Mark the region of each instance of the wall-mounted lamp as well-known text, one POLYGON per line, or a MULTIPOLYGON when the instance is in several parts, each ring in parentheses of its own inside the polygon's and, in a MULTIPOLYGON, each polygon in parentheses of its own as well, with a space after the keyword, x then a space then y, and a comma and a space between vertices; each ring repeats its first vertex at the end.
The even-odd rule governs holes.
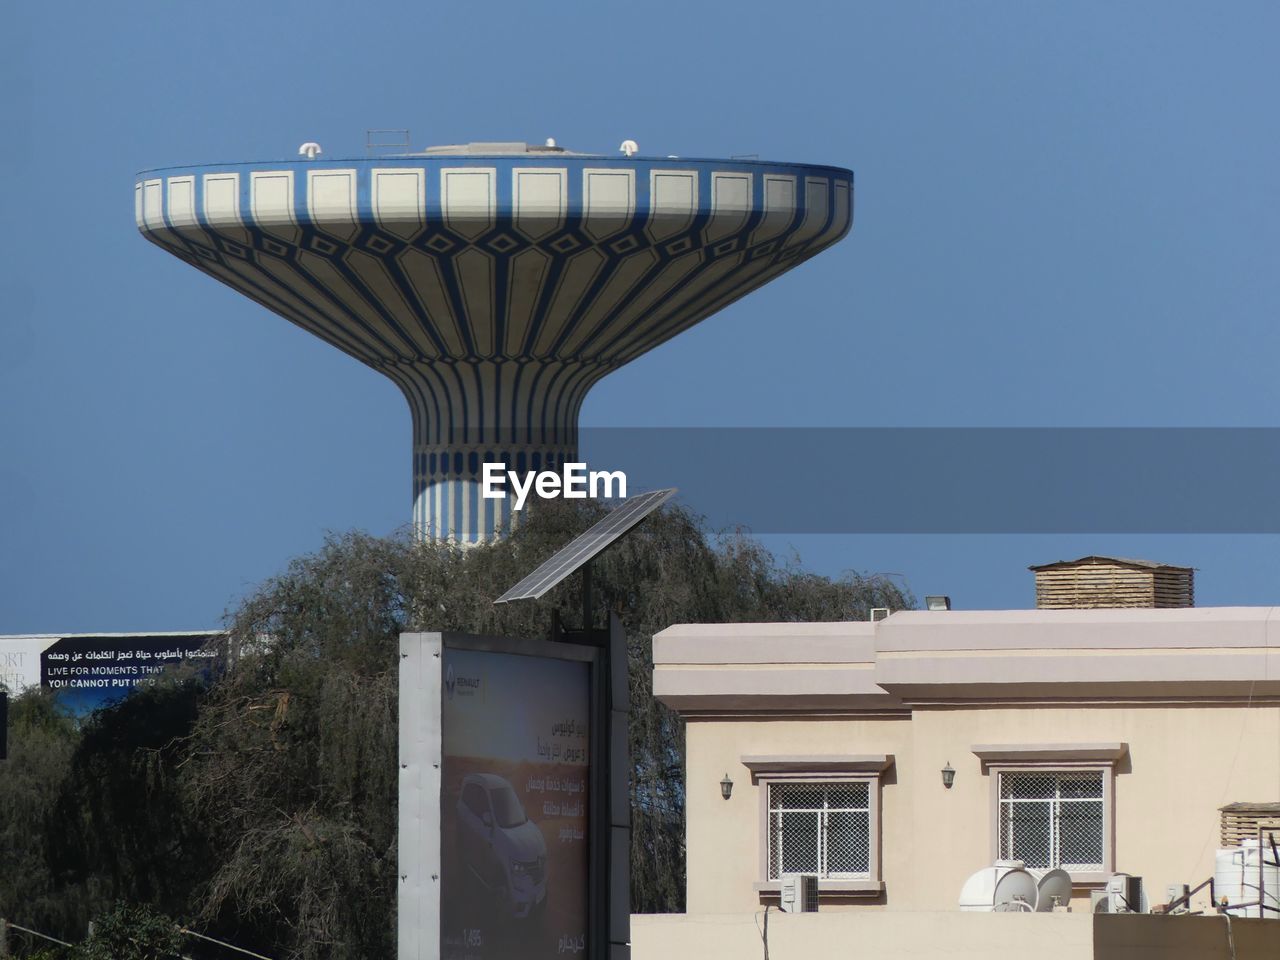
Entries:
POLYGON ((955 776, 955 771, 951 766, 948 761, 945 766, 941 769, 941 777, 944 788, 949 789, 952 787, 955 776))
POLYGON ((726 800, 729 800, 731 796, 734 784, 726 771, 724 778, 720 781, 720 785, 722 797, 726 800))

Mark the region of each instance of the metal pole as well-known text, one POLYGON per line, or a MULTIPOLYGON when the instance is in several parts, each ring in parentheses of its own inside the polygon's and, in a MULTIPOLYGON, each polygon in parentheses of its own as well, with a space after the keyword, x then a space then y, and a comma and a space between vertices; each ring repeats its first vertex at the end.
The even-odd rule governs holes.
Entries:
MULTIPOLYGON (((593 613, 593 587, 592 562, 583 565, 582 572, 583 579, 582 588, 583 630, 586 634, 592 629, 593 613)), ((586 642, 590 642, 589 637, 586 642)))
POLYGON ((8 947, 8 927, 7 922, 4 918, 0 917, 0 958, 8 958, 10 954, 8 947))
POLYGON ((606 644, 608 673, 605 679, 608 686, 606 734, 610 740, 607 752, 608 848, 608 942, 606 956, 610 960, 624 960, 630 956, 630 812, 629 689, 627 640, 620 617, 610 612, 606 644))

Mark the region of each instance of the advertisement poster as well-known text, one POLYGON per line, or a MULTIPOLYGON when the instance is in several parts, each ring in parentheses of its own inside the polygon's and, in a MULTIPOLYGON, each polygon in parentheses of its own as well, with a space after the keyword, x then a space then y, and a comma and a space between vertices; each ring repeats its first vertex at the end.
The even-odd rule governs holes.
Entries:
MULTIPOLYGON (((222 633, 193 634, 93 636, 68 636, 46 639, 38 651, 38 682, 55 693, 59 706, 78 717, 121 700, 136 688, 157 677, 167 669, 181 663, 191 664, 202 670, 213 670, 220 659, 217 649, 207 649, 212 641, 222 639, 222 633)), ((29 671, 34 665, 28 649, 24 662, 29 671)))
POLYGON ((583 954, 587 934, 590 669, 588 663, 485 651, 445 648, 442 661, 441 960, 539 960, 583 954))
POLYGON ((41 636, 11 636, 0 638, 0 688, 15 696, 22 693, 26 688, 40 684, 40 654, 53 642, 53 638, 41 636))

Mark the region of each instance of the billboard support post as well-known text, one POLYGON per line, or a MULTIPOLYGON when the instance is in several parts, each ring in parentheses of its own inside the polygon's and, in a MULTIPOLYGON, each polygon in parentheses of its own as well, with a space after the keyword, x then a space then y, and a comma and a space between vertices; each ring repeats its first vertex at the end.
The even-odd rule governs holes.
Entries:
POLYGON ((399 693, 398 885, 397 938, 399 960, 416 960, 440 954, 440 926, 441 760, 441 654, 443 642, 442 634, 402 634, 400 638, 399 693))
POLYGON ((588 562, 582 568, 582 589, 583 629, 584 633, 590 633, 593 628, 594 618, 592 564, 588 562))
POLYGON ((605 928, 608 932, 608 951, 602 955, 612 960, 628 960, 630 932, 630 761, 629 738, 630 705, 626 633, 619 617, 611 612, 609 619, 608 639, 604 673, 609 691, 608 715, 605 727, 608 737, 608 748, 600 765, 607 770, 609 810, 609 861, 607 879, 609 902, 609 917, 605 928))
MULTIPOLYGON (((630 915, 630 755, 629 743, 630 697, 626 634, 619 616, 610 612, 608 629, 561 633, 557 640, 562 643, 594 647, 598 654, 592 701, 593 717, 591 780, 591 822, 590 959, 625 960, 629 959, 630 915)), ((582 569, 589 578, 590 563, 582 569)))

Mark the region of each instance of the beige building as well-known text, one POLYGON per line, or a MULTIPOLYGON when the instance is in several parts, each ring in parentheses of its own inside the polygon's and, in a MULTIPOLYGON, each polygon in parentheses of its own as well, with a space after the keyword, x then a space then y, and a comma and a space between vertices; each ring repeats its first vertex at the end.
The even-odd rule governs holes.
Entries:
MULTIPOLYGON (((958 899, 966 877, 1002 858, 1071 873, 1073 918, 1090 911, 1090 892, 1117 870, 1143 877, 1149 903, 1162 902, 1167 884, 1197 884, 1213 875, 1226 804, 1280 801, 1280 608, 1183 608, 898 612, 878 622, 677 625, 654 637, 654 694, 687 720, 687 916, 636 920, 636 956, 657 955, 676 925, 758 921, 764 906, 777 903, 783 872, 818 873, 821 914, 945 913, 960 918, 958 899)), ((929 924, 916 917, 861 923, 830 918, 819 922, 907 939, 929 924)), ((1063 956, 1105 956, 1092 917, 1061 927, 1066 941, 1091 944, 1063 956)), ((1006 918, 994 913, 982 919, 939 919, 949 929, 975 937, 1006 918)), ((1207 889, 1191 901, 1195 910, 1209 906, 1207 889)), ((1280 937, 1280 920, 1258 920, 1268 929, 1280 937)), ((1027 937, 1043 937, 1048 927, 1027 927, 1027 937)))

